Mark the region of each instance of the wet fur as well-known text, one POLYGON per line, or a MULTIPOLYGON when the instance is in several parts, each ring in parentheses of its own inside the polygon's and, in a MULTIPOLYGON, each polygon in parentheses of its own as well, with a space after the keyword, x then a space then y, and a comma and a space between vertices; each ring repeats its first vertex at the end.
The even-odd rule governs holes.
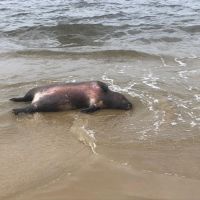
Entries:
POLYGON ((88 113, 93 112, 97 110, 105 108, 126 109, 131 109, 132 105, 124 96, 118 93, 111 91, 105 83, 98 81, 92 81, 90 82, 70 83, 49 85, 40 87, 34 88, 27 92, 24 97, 14 98, 10 99, 11 101, 20 102, 25 101, 23 102, 33 101, 30 105, 24 108, 13 109, 14 114, 24 113, 45 112, 53 112, 74 109, 80 108, 82 112, 88 113), (124 102, 125 100, 124 108, 120 102, 124 102))

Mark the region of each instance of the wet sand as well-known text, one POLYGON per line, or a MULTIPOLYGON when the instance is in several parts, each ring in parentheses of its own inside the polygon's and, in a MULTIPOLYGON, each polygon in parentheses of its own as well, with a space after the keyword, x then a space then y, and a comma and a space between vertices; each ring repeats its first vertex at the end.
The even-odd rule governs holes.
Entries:
POLYGON ((83 161, 81 170, 80 168, 77 173, 69 173, 46 185, 38 189, 36 189, 30 192, 28 191, 22 195, 15 198, 20 200, 31 199, 45 200, 48 199, 57 199, 62 200, 67 199, 82 200, 91 199, 98 200, 105 199, 143 200, 164 200, 181 199, 186 200, 190 199, 197 200, 199 199, 199 187, 200 181, 198 180, 163 174, 163 175, 141 170, 136 170, 124 165, 118 164, 114 162, 106 160, 98 156, 94 156, 91 163, 88 165, 83 161))

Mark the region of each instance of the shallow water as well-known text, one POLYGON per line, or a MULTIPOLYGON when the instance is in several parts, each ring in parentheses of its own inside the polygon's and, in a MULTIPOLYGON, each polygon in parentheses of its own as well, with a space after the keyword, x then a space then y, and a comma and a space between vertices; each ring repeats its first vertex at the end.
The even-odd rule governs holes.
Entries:
POLYGON ((187 1, 126 1, 71 1, 67 3, 60 1, 43 1, 39 3, 35 1, 11 1, 5 0, 0 2, 0 94, 0 199, 64 199, 68 197, 74 199, 198 199, 200 194, 199 190, 200 184, 200 158, 199 154, 200 134, 200 52, 199 43, 200 30, 199 19, 200 4, 197 0, 187 1), (106 82, 111 89, 122 93, 133 103, 134 109, 128 112, 112 110, 105 110, 89 115, 74 111, 55 113, 41 113, 28 116, 14 116, 11 112, 12 108, 25 106, 25 103, 9 103, 8 99, 17 96, 21 96, 28 90, 36 86, 57 82, 73 82, 86 80, 100 80, 106 82))

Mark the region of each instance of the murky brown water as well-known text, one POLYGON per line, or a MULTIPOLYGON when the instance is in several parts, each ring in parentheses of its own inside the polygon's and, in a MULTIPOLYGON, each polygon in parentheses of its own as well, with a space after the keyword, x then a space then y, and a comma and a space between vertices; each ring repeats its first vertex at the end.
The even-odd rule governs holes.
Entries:
POLYGON ((200 47, 199 11, 200 5, 197 0, 185 1, 127 1, 105 1, 100 2, 78 1, 74 0, 67 4, 60 1, 55 1, 53 6, 46 0, 39 3, 33 0, 26 2, 4 0, 0 2, 0 136, 0 200, 30 200, 34 199, 43 200, 71 199, 78 200, 88 199, 97 200, 105 199, 114 200, 126 200, 191 199, 198 200, 200 195, 200 86, 200 47), (32 87, 57 82, 99 80, 106 82, 111 89, 122 93, 133 103, 134 109, 130 111, 103 110, 89 115, 74 111, 54 113, 38 113, 31 115, 14 116, 11 112, 12 108, 23 107, 26 103, 14 103, 7 99, 23 95, 32 87))
POLYGON ((57 56, 39 55, 23 55, 3 54, 0 61, 1 71, 0 83, 1 87, 1 112, 0 119, 1 123, 0 146, 0 183, 1 199, 65 199, 69 197, 73 199, 198 199, 199 195, 200 175, 199 168, 200 164, 199 147, 200 142, 199 131, 199 101, 197 97, 199 91, 198 84, 199 69, 195 67, 200 63, 198 58, 185 58, 183 62, 188 64, 183 67, 172 58, 167 58, 136 56, 107 57, 97 54, 94 59, 81 54, 78 58, 70 58, 66 55, 57 56), (17 103, 9 102, 8 99, 14 96, 21 96, 31 87, 59 81, 78 81, 92 79, 103 80, 109 84, 111 89, 124 93, 134 105, 134 109, 130 111, 105 110, 89 115, 83 114, 78 111, 74 111, 55 113, 43 113, 31 115, 15 116, 10 112, 12 108, 24 106, 24 103, 17 103), (187 66, 191 67, 185 74, 187 66))

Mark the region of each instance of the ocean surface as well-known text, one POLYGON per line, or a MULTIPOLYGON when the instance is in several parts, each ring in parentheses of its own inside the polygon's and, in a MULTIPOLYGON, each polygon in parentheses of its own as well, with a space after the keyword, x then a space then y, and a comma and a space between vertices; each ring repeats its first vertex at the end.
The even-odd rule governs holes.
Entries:
POLYGON ((34 199, 43 200, 62 200, 66 199, 75 200, 162 200, 183 199, 198 200, 200 195, 200 53, 200 0, 194 0, 98 0, 94 1, 74 0, 67 1, 59 0, 52 1, 48 0, 39 1, 35 0, 0 0, 0 162, 0 200, 30 200, 34 199), (110 89, 124 94, 134 105, 134 109, 130 111, 104 110, 89 115, 83 114, 78 110, 55 113, 37 113, 33 115, 14 116, 11 111, 13 108, 22 107, 27 103, 15 103, 8 100, 13 97, 22 96, 30 89, 37 86, 58 82, 75 82, 89 80, 100 80, 108 84, 110 89))

